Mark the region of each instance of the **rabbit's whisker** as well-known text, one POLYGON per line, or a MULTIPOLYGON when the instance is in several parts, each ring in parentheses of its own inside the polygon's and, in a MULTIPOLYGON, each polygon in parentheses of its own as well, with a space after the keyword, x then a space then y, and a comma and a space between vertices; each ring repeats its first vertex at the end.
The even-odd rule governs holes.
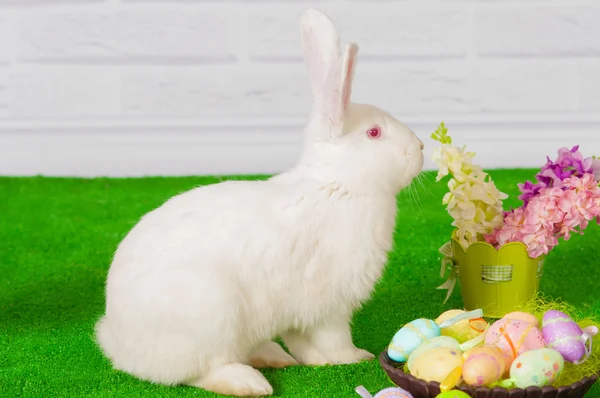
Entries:
POLYGON ((413 181, 408 187, 409 194, 412 202, 416 205, 417 209, 422 213, 423 213, 423 209, 421 205, 419 196, 414 184, 414 179, 413 181))
POLYGON ((424 180, 425 179, 424 175, 425 175, 423 171, 422 173, 418 174, 416 178, 416 180, 422 190, 429 195, 433 195, 431 191, 425 183, 424 180))

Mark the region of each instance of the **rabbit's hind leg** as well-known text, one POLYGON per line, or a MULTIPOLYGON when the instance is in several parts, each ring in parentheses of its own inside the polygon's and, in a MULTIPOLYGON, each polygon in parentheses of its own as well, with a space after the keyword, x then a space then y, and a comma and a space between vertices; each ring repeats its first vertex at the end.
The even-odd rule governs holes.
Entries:
POLYGON ((303 332, 291 331, 283 335, 283 340, 299 363, 307 365, 325 365, 350 364, 373 359, 374 355, 365 350, 358 348, 353 344, 350 329, 349 323, 342 320, 336 320, 334 319, 324 324, 303 332))
POLYGON ((247 365, 239 363, 235 363, 218 366, 208 371, 205 375, 200 378, 186 382, 187 385, 198 387, 217 394, 235 396, 263 396, 272 395, 273 388, 263 375, 257 370, 247 365))
POLYGON ((281 346, 275 342, 269 341, 260 345, 248 358, 248 364, 255 368, 281 368, 298 365, 298 362, 293 357, 283 350, 281 346))

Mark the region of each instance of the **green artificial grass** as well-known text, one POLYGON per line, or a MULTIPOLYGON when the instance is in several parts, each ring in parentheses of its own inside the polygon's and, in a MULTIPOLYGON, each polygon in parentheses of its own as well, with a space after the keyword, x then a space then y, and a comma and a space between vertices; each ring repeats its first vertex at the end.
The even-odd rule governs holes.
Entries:
MULTIPOLYGON (((0 178, 0 352, 0 397, 211 397, 215 395, 190 387, 165 387, 143 382, 112 369, 93 342, 93 325, 104 309, 103 288, 108 267, 117 244, 143 214, 155 208, 171 196, 197 186, 217 182, 218 178, 68 179, 48 178, 7 178, 0 178)), ((400 326, 418 317, 434 318, 445 310, 462 307, 458 288, 447 304, 443 304, 445 291, 434 289, 441 284, 439 247, 447 241, 452 228, 450 219, 440 201, 447 188, 445 182, 435 183, 433 174, 427 174, 425 187, 414 184, 414 190, 406 190, 400 195, 395 250, 390 256, 388 267, 371 300, 355 317, 353 332, 356 344, 376 354, 380 353, 400 326)), ((598 289, 600 254, 600 228, 594 222, 583 236, 574 236, 571 241, 561 243, 547 258, 541 289, 545 294, 578 306, 590 305, 595 312, 600 312, 600 293, 598 289)), ((302 367, 263 371, 274 387, 276 397, 358 397, 353 388, 362 384, 373 393, 392 385, 375 360, 355 365, 312 368, 302 367)), ((490 172, 498 187, 512 197, 505 205, 518 206, 516 183, 534 177, 534 170, 502 170, 490 172)), ((600 397, 600 389, 596 386, 587 396, 600 397)))

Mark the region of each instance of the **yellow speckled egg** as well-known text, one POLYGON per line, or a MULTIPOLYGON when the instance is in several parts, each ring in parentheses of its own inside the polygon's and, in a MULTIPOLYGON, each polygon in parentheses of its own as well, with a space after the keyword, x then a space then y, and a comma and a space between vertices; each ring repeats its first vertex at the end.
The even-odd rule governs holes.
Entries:
POLYGON ((410 373, 416 377, 426 381, 435 381, 442 383, 453 371, 453 370, 462 366, 463 360, 461 351, 457 349, 446 347, 438 347, 426 351, 417 357, 414 362, 410 373))
POLYGON ((478 387, 481 386, 487 386, 495 382, 500 379, 505 371, 506 367, 504 356, 502 352, 497 348, 493 346, 481 346, 466 351, 463 355, 464 360, 463 367, 463 380, 469 385, 478 387))
POLYGON ((433 348, 444 347, 452 348, 460 352, 460 344, 454 338, 447 336, 439 336, 425 341, 418 346, 416 350, 412 352, 408 358, 407 364, 409 371, 411 370, 417 357, 433 348))
MULTIPOLYGON (((452 337, 457 340, 461 344, 473 339, 483 333, 488 325, 486 321, 480 318, 475 319, 465 319, 445 328, 441 329, 441 335, 452 337)), ((449 319, 466 312, 466 311, 458 309, 452 309, 441 314, 435 321, 439 324, 449 319)))

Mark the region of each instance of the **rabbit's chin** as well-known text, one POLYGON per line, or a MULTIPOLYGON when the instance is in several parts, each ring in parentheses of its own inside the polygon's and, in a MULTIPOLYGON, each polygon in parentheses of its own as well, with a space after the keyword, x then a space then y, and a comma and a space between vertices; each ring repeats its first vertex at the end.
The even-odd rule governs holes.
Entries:
POLYGON ((416 145, 413 144, 408 154, 403 154, 399 155, 394 159, 390 161, 390 164, 396 163, 394 165, 389 167, 396 171, 390 175, 392 182, 391 182, 397 193, 403 190, 411 185, 415 179, 417 179, 423 170, 424 160, 424 156, 422 151, 416 148, 416 145))
POLYGON ((399 183, 399 187, 398 192, 399 192, 407 188, 412 184, 415 179, 418 179, 423 170, 424 158, 422 152, 420 151, 416 157, 417 159, 410 163, 406 169, 408 170, 408 176, 402 179, 399 183))

